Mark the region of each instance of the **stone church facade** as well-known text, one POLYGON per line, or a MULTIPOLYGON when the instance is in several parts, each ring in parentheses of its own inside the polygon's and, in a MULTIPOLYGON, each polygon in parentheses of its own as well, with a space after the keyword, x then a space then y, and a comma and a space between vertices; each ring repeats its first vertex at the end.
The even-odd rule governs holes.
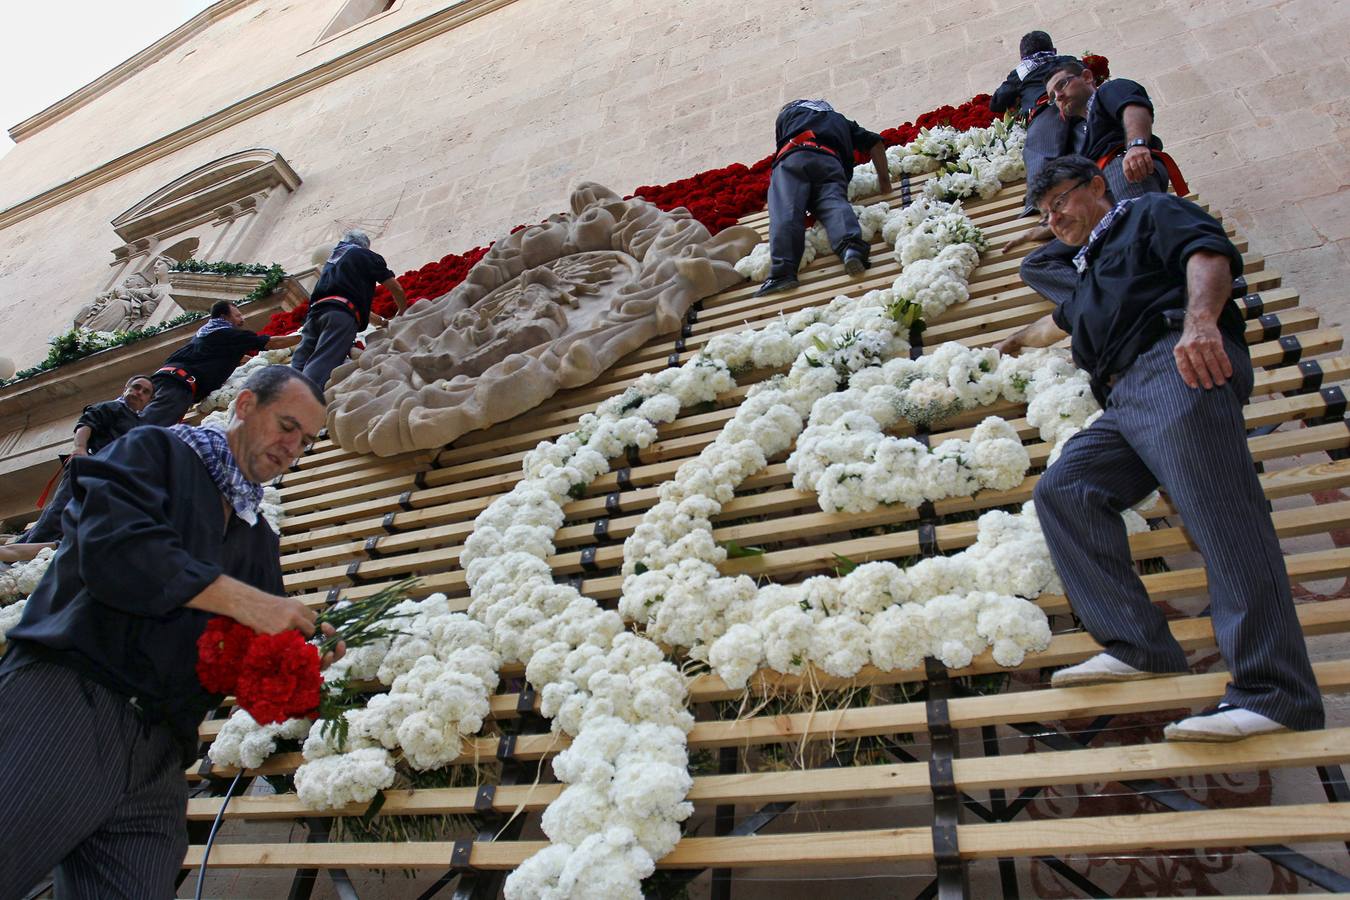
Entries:
POLYGON ((564 4, 525 0, 221 0, 102 77, 10 130, 18 145, 0 161, 0 355, 30 366, 89 301, 162 258, 281 263, 293 272, 310 267, 312 252, 345 226, 364 227, 397 272, 484 242, 514 224, 536 221, 564 207, 570 186, 589 179, 623 192, 766 154, 778 105, 796 96, 823 96, 867 126, 880 129, 995 87, 1015 61, 1017 38, 1029 28, 1046 28, 1065 52, 1107 54, 1115 74, 1144 82, 1157 101, 1157 127, 1197 192, 1236 223, 1333 321, 1342 322, 1345 299, 1333 288, 1350 280, 1350 64, 1350 10, 1328 0, 1166 0, 1075 2, 802 0, 727 4, 696 0, 651 4, 590 0, 564 4))

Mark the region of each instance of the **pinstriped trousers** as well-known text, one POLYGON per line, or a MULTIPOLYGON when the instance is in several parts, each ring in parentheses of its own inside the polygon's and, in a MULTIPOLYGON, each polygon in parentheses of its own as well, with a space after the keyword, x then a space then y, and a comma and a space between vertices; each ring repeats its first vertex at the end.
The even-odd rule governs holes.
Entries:
POLYGON ((57 898, 170 898, 186 849, 186 786, 179 752, 166 725, 145 725, 127 700, 65 667, 47 662, 7 660, 0 670, 0 899, 20 898, 54 869, 57 898))
POLYGON ((1121 513, 1161 484, 1205 561, 1216 641, 1232 676, 1223 699, 1298 730, 1320 728, 1325 723, 1322 704, 1294 607, 1284 560, 1247 444, 1242 408, 1252 390, 1253 372, 1246 349, 1226 340, 1235 375, 1224 386, 1209 390, 1187 388, 1177 370, 1173 353, 1181 331, 1170 330, 1118 377, 1102 417, 1068 441, 1061 457, 1038 482, 1034 495, 1038 518, 1072 606, 1086 629, 1112 656, 1139 669, 1155 672, 1186 672, 1186 656, 1169 631, 1163 613, 1152 604, 1131 559, 1121 513))

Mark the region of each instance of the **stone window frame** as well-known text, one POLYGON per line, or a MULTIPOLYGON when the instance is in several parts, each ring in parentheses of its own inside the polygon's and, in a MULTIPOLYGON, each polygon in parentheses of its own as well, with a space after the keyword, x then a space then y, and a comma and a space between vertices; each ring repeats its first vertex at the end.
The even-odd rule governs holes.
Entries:
POLYGON ((209 261, 249 262, 248 256, 276 220, 279 206, 302 184, 300 177, 279 152, 266 148, 252 148, 225 155, 192 170, 156 190, 110 221, 114 231, 125 243, 112 250, 111 272, 105 290, 131 273, 148 268, 159 256, 179 257, 188 244, 196 242, 187 253, 209 261))
POLYGON ((370 13, 346 26, 338 27, 339 23, 350 16, 349 11, 355 7, 366 5, 375 7, 386 0, 346 0, 327 22, 311 46, 298 55, 301 55, 349 34, 400 10, 404 4, 404 0, 394 0, 387 8, 370 13))

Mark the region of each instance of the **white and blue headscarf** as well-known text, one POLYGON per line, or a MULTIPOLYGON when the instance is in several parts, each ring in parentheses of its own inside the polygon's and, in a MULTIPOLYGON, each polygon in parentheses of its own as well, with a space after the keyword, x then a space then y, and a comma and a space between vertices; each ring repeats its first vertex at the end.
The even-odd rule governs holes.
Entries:
POLYGON ((230 448, 225 434, 217 428, 178 424, 168 428, 169 432, 189 446, 200 458, 217 487, 238 517, 250 526, 256 524, 263 495, 263 487, 249 480, 239 467, 230 448))

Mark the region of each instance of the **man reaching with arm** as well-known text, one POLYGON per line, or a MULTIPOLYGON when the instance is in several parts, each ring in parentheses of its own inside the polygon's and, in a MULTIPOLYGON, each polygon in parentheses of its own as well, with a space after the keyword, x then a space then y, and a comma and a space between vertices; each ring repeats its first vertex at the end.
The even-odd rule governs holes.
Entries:
POLYGON ((290 363, 323 390, 335 368, 346 361, 358 334, 372 323, 384 326, 388 321, 371 310, 376 284, 382 285, 391 293, 397 308, 395 315, 401 315, 407 307, 406 295, 382 256, 370 250, 370 239, 363 231, 351 230, 343 235, 325 264, 311 296, 310 304, 301 333, 302 339, 290 363))
POLYGON ((1049 315, 999 344, 1002 353, 1048 345, 1071 333, 1074 362, 1088 372, 1104 413, 1070 440, 1034 488, 1037 516, 1074 611, 1105 652, 1054 675, 1054 686, 1133 680, 1187 671, 1186 657, 1135 570, 1121 513, 1161 486, 1205 560, 1216 641, 1232 677, 1220 706, 1168 726, 1164 734, 1171 740, 1229 741, 1272 731, 1323 727, 1322 703, 1293 604, 1283 557, 1248 447, 1242 408, 1252 391, 1253 373, 1240 314, 1230 301, 1232 278, 1241 272, 1242 258, 1214 219, 1189 201, 1158 192, 1116 203, 1093 160, 1071 155, 1048 164, 1031 188, 1057 238, 1075 249, 1076 280, 1072 294, 1049 315))
MULTIPOLYGON (((148 376, 138 375, 128 379, 121 397, 86 406, 77 421, 73 436, 72 457, 83 457, 97 452, 142 422, 140 416, 154 395, 154 385, 148 376)), ((62 472, 58 486, 46 503, 36 523, 21 539, 26 542, 43 543, 59 541, 62 535, 62 514, 70 498, 70 486, 69 473, 67 469, 62 472)))
POLYGON ((755 295, 760 296, 791 289, 798 284, 797 274, 805 249, 805 214, 810 211, 823 223, 832 246, 850 276, 858 277, 869 267, 869 245, 862 240, 858 219, 848 199, 848 187, 854 168, 854 149, 869 153, 875 167, 882 194, 892 190, 884 143, 879 135, 866 130, 834 110, 825 100, 794 100, 781 108, 776 121, 777 153, 773 163, 769 191, 771 272, 755 295))
POLYGON ((178 423, 191 406, 221 387, 238 366, 243 356, 257 351, 290 347, 300 343, 300 335, 274 336, 262 335, 244 328, 245 320, 239 309, 231 302, 223 300, 212 305, 209 318, 189 343, 171 355, 163 366, 152 375, 155 397, 141 414, 142 423, 167 427, 178 423))

